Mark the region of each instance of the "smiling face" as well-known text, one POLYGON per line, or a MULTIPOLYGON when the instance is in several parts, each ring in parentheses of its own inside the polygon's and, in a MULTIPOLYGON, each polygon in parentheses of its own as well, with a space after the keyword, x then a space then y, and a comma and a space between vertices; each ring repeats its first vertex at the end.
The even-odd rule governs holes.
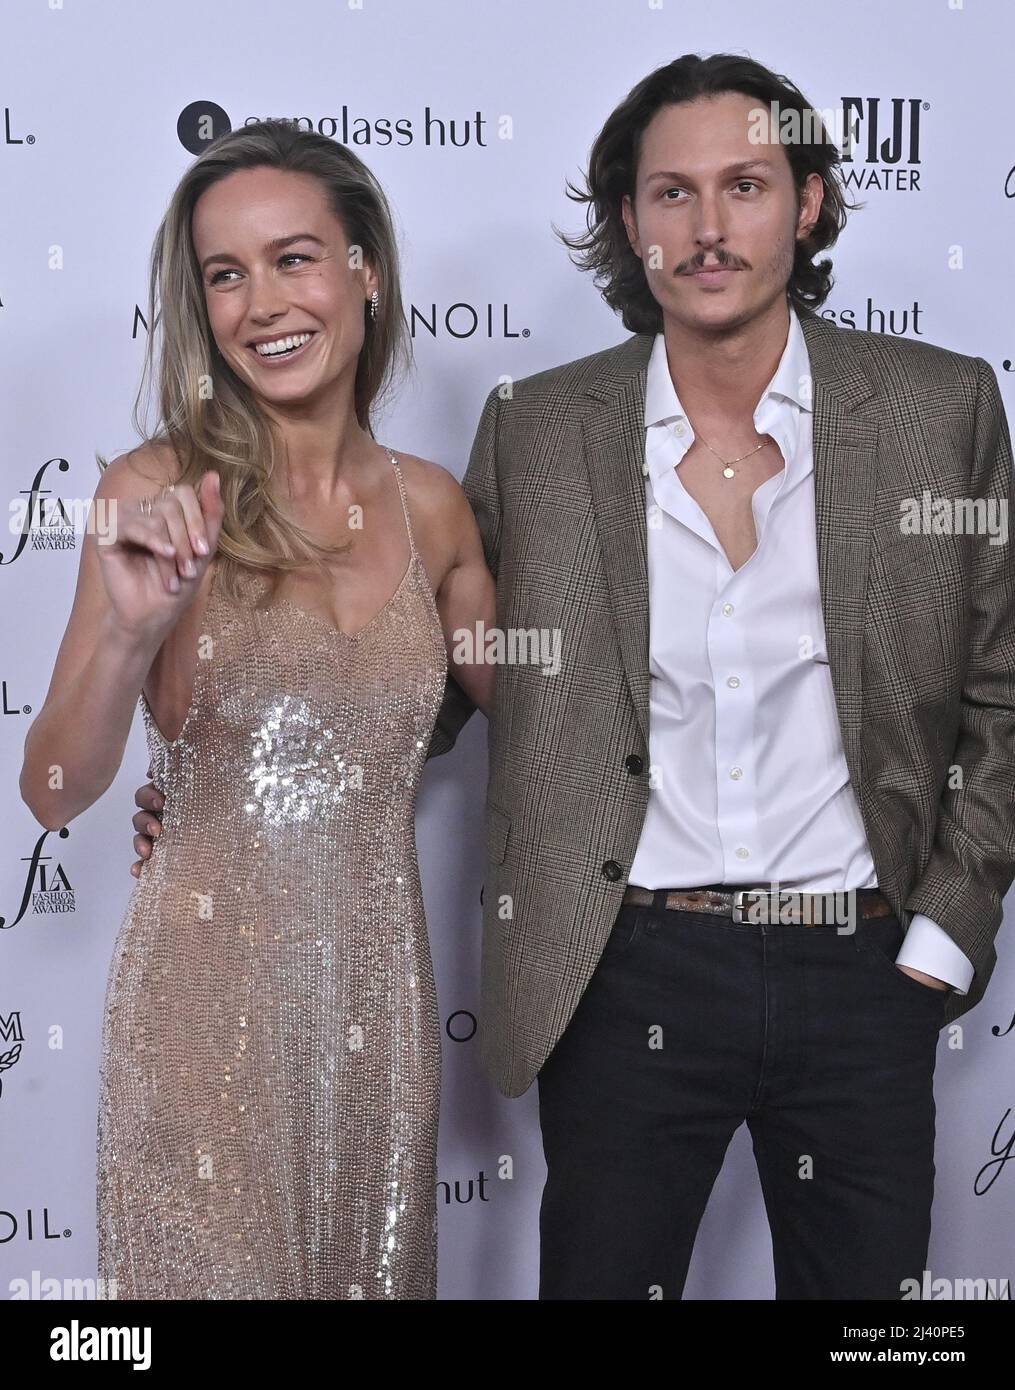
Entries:
POLYGON ((195 203, 191 224, 192 239, 200 271, 212 333, 223 358, 257 395, 274 404, 304 402, 352 371, 364 342, 364 305, 379 282, 370 267, 355 268, 344 228, 331 211, 325 187, 314 177, 266 166, 234 172, 207 189, 195 203), (266 355, 267 347, 291 338, 295 351, 266 355))
POLYGON ((809 174, 801 205, 786 152, 780 143, 757 144, 750 141, 750 116, 762 103, 738 92, 720 96, 661 107, 643 132, 633 202, 625 195, 622 212, 630 243, 642 260, 649 288, 666 316, 692 330, 731 328, 755 318, 785 293, 792 272, 796 242, 819 216, 823 187, 819 173, 809 174))

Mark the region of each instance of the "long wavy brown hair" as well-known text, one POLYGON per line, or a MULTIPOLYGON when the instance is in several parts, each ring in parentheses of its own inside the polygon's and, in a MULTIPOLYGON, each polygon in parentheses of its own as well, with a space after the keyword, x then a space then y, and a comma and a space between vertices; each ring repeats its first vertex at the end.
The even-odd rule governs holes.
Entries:
POLYGON ((590 271, 606 302, 619 313, 629 332, 654 334, 662 330, 662 312, 649 287, 641 260, 631 247, 622 216, 622 200, 626 193, 633 203, 642 134, 662 106, 735 92, 755 98, 768 112, 775 101, 779 111, 796 110, 803 139, 782 139, 789 126, 774 125, 789 160, 798 194, 802 194, 807 177, 812 171, 821 175, 824 191, 820 213, 808 237, 797 242, 787 293, 797 307, 818 308, 833 288, 831 259, 813 265, 813 257, 834 244, 846 223, 847 211, 864 205, 847 203, 841 173, 841 152, 829 137, 820 117, 791 81, 747 57, 722 53, 704 57, 689 53, 657 69, 640 81, 608 118, 594 142, 582 189, 567 181, 567 197, 586 206, 587 232, 573 238, 553 229, 568 248, 579 254, 571 258, 580 269, 590 271))
MULTIPOLYGON (((176 481, 198 486, 207 470, 219 472, 224 512, 218 550, 221 583, 234 595, 237 572, 242 568, 278 573, 327 560, 349 548, 318 543, 269 491, 269 480, 285 462, 285 447, 246 382, 239 378, 217 350, 208 317, 201 274, 191 238, 191 218, 197 200, 210 186, 238 170, 264 166, 312 175, 320 181, 349 242, 378 274, 379 296, 376 318, 371 318, 364 299, 365 339, 357 364, 354 391, 355 413, 360 426, 373 438, 371 412, 392 387, 401 368, 412 364, 411 344, 400 293, 398 248, 390 209, 382 188, 362 160, 343 144, 280 119, 254 123, 220 137, 183 174, 156 233, 150 257, 148 308, 149 334, 141 382, 133 408, 133 423, 144 444, 173 446, 182 470, 176 481), (142 399, 157 386, 158 426, 150 432, 142 417, 142 399)), ((101 470, 109 461, 96 454, 101 470)))

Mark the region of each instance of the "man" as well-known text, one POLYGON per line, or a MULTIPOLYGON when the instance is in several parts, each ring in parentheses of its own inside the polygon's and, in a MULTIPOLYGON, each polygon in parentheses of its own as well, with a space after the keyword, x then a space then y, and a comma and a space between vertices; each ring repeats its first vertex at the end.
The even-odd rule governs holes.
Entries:
MULTIPOLYGON (((1015 576, 1009 547, 992 534, 904 529, 912 498, 976 499, 981 517, 1006 509, 1012 470, 1010 440, 994 374, 986 362, 916 342, 841 330, 813 312, 830 292, 829 262, 811 264, 845 223, 836 152, 828 143, 757 143, 755 114, 773 101, 805 113, 801 95, 748 58, 688 55, 649 75, 608 119, 589 160, 589 236, 575 242, 634 337, 488 396, 464 482, 498 586, 498 629, 561 633, 561 673, 546 677, 538 663, 501 666, 490 732, 481 1027, 484 1060, 505 1095, 520 1096, 537 1076, 547 1175, 541 1215, 541 1298, 680 1298, 699 1220, 733 1132, 748 1121, 771 1223, 778 1298, 899 1298, 901 1282, 925 1269, 933 1191, 934 1069, 938 1030, 978 1002, 992 973, 1003 898, 1015 874, 1015 576)), ((473 708, 452 679, 429 752, 446 752, 473 708)))

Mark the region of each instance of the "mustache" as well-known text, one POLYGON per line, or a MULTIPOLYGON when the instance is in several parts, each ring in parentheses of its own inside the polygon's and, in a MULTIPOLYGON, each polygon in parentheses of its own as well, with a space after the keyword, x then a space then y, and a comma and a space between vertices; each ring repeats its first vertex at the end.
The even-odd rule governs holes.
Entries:
MULTIPOLYGON (((721 268, 742 269, 746 268, 746 263, 726 252, 716 251, 711 254, 717 265, 709 268, 721 268)), ((676 266, 675 274, 684 274, 703 269, 706 256, 702 254, 676 266)))

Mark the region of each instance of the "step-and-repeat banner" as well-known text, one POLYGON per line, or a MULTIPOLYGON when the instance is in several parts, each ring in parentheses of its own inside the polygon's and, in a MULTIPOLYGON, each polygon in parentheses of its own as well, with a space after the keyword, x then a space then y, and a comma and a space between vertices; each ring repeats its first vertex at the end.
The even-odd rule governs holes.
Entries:
MULTIPOLYGON (((295 0, 283 7, 226 0, 136 4, 105 0, 8 0, 0 14, 0 478, 12 520, 0 543, 0 796, 0 1297, 92 1296, 95 1271, 95 1127, 102 1004, 112 947, 131 889, 133 790, 147 780, 148 754, 138 716, 116 781, 95 806, 58 833, 42 830, 19 796, 24 737, 45 696, 76 584, 85 509, 97 483, 96 450, 111 458, 138 443, 129 422, 146 340, 146 267, 152 238, 172 189, 192 158, 193 111, 212 111, 223 129, 270 116, 290 117, 355 149, 381 181, 395 212, 416 369, 375 429, 381 442, 437 461, 462 477, 485 395, 502 376, 517 378, 618 343, 627 334, 552 231, 580 231, 583 211, 565 197, 608 113, 645 73, 687 51, 746 53, 791 78, 816 108, 853 129, 848 191, 862 201, 833 252, 837 283, 822 312, 850 329, 904 336, 985 358, 995 369, 1011 416, 1015 346, 1010 248, 1015 237, 1015 136, 1003 102, 1015 23, 1006 0, 817 0, 808 6, 715 0, 706 8, 672 0, 295 0)), ((523 1300, 537 1295, 538 1207, 544 1174, 534 1087, 515 1101, 500 1096, 478 1066, 477 1027, 486 720, 476 714, 449 755, 428 762, 419 799, 418 844, 445 1037, 439 1177, 440 1297, 523 1300)), ((930 1277, 981 1279, 981 1297, 1015 1274, 1011 1236, 1015 1203, 1015 970, 1010 897, 993 980, 983 1003, 941 1036, 936 1081, 938 1170, 930 1277)), ((770 1236, 746 1127, 734 1139, 702 1224, 684 1297, 690 1299, 771 1298, 774 1288, 770 1236)))

